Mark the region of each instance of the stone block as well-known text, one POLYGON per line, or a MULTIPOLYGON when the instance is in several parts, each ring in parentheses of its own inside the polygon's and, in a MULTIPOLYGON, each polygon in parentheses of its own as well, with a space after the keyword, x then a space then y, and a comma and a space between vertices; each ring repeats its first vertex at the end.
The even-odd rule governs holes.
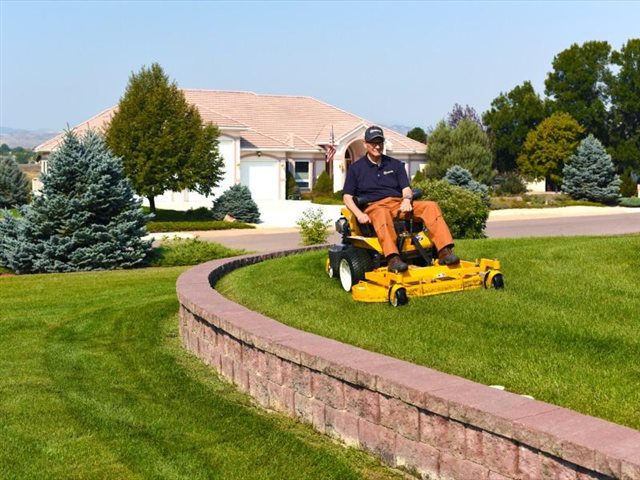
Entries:
POLYGON ((340 440, 349 446, 357 446, 359 442, 358 435, 358 417, 354 414, 348 411, 338 410, 328 406, 325 406, 325 415, 326 433, 340 440))
POLYGON ((282 360, 276 356, 265 352, 266 366, 266 376, 270 381, 279 385, 282 385, 283 381, 282 374, 282 360))
POLYGON ((419 412, 416 407, 409 405, 402 401, 394 398, 390 398, 383 395, 379 395, 380 409, 380 424, 411 440, 419 441, 419 412))
POLYGON ((479 429, 467 425, 465 429, 465 458, 475 463, 483 463, 484 459, 483 446, 483 431, 479 429))
POLYGON ((518 460, 518 445, 511 440, 490 433, 485 431, 483 434, 483 442, 484 464, 491 470, 509 477, 514 477, 517 470, 518 460))
POLYGON ((524 480, 539 480, 541 477, 541 455, 538 450, 535 450, 523 445, 519 445, 518 450, 518 465, 517 470, 518 478, 524 480))
POLYGON ((256 401, 260 405, 265 408, 269 408, 269 394, 267 384, 268 381, 264 378, 251 373, 249 373, 249 393, 256 401))
POLYGON ((466 426, 456 421, 449 420, 449 424, 447 428, 447 452, 455 456, 466 457, 466 426))
POLYGON ((234 362, 233 358, 225 356, 221 356, 221 367, 220 374, 224 377, 229 381, 233 382, 233 372, 234 362))
POLYGON ((439 467, 439 460, 440 452, 432 446, 422 443, 410 440, 400 435, 396 435, 396 448, 395 452, 396 466, 403 467, 418 472, 422 476, 428 478, 437 478, 439 467))
POLYGON ((351 385, 344 383, 345 405, 345 409, 372 423, 380 423, 380 394, 367 388, 351 385))
POLYGON ((291 388, 300 394, 308 397, 312 397, 312 388, 311 371, 303 366, 294 364, 290 364, 291 388))
POLYGON ((440 479, 445 480, 488 480, 489 470, 483 466, 462 458, 456 457, 447 453, 442 453, 440 456, 440 479))
POLYGON ((345 403, 343 387, 344 383, 332 377, 320 373, 312 372, 312 390, 313 396, 322 402, 336 409, 344 409, 345 403))
POLYGON ((277 384, 267 380, 267 388, 269 396, 269 407, 274 410, 291 416, 295 416, 294 403, 294 393, 292 389, 277 384))
POLYGON ((396 436, 395 432, 383 426, 371 423, 363 419, 359 419, 358 424, 359 442, 361 447, 371 452, 381 458, 385 464, 395 466, 395 440, 396 436))
POLYGON ((240 390, 244 392, 249 392, 249 381, 248 372, 244 365, 240 362, 235 362, 233 368, 233 382, 238 388, 240 390))
POLYGON ((294 415, 304 422, 312 424, 315 429, 323 433, 325 432, 325 404, 318 400, 313 398, 309 398, 294 391, 293 400, 294 398, 294 415))
POLYGON ((448 434, 449 420, 439 415, 426 412, 420 410, 420 436, 419 440, 441 450, 446 450, 448 447, 448 434))
POLYGON ((553 457, 545 455, 541 455, 541 467, 540 471, 541 475, 540 480, 577 480, 577 469, 575 465, 569 463, 553 457))

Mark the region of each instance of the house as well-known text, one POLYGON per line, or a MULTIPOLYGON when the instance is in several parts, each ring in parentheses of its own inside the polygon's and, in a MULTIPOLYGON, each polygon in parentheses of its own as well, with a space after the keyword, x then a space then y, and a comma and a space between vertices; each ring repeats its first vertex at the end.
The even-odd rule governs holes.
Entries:
MULTIPOLYGON (((264 95, 248 92, 218 91, 182 89, 187 101, 195 105, 204 121, 216 124, 220 130, 219 150, 224 159, 225 177, 213 193, 217 197, 231 186, 237 183, 248 186, 255 200, 286 200, 286 169, 292 172, 301 191, 311 191, 318 176, 327 169, 332 177, 335 191, 341 190, 350 164, 363 156, 365 152, 363 138, 365 130, 372 122, 313 98, 304 96, 264 95), (327 162, 327 151, 333 143, 335 154, 331 162, 327 162)), ((425 154, 426 146, 399 133, 385 128, 385 153, 405 162, 408 174, 412 176, 426 163, 425 154)), ((185 209, 211 205, 211 199, 192 191, 168 192, 156 199, 156 206, 161 208, 185 209)), ((101 130, 109 123, 117 107, 111 107, 73 129, 80 133, 89 128, 101 130)), ((36 147, 43 156, 41 171, 47 171, 46 156, 62 142, 61 134, 36 147)))

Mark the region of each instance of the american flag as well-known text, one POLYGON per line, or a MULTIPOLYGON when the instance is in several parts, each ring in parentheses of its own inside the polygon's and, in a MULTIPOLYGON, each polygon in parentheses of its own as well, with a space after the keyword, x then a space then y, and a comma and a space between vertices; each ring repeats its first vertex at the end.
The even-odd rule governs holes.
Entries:
POLYGON ((330 142, 329 144, 326 148, 326 160, 330 165, 333 160, 336 150, 334 142, 334 136, 333 127, 332 125, 331 132, 330 142))

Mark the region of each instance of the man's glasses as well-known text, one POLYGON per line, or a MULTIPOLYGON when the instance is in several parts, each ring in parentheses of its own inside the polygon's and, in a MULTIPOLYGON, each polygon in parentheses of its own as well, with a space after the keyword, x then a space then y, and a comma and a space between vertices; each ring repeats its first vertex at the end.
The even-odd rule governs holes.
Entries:
POLYGON ((380 141, 376 142, 366 142, 369 144, 375 147, 379 146, 383 146, 384 145, 384 141, 380 141))

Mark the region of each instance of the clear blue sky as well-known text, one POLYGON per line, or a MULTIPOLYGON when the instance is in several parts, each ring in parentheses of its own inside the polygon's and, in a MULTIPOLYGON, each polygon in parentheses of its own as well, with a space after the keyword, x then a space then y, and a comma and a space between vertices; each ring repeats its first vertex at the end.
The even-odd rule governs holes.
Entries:
POLYGON ((498 2, 404 2, 400 1, 316 2, 109 1, 39 2, 0 0, 0 125, 13 128, 62 130, 67 124, 73 126, 119 102, 131 73, 156 61, 179 86, 189 88, 252 91, 257 93, 311 96, 378 123, 430 127, 446 116, 455 103, 468 104, 482 114, 494 98, 529 79, 541 96, 554 56, 574 43, 606 39, 617 50, 629 39, 640 37, 640 1, 498 2))

